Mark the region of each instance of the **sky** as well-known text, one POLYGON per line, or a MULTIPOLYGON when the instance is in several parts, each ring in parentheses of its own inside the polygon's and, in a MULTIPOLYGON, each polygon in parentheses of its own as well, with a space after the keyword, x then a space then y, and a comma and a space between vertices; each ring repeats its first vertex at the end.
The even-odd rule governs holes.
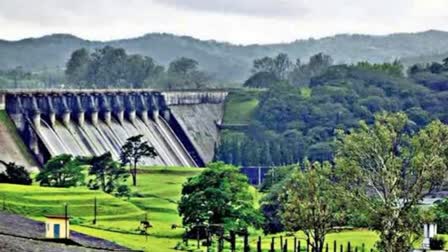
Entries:
POLYGON ((0 39, 15 40, 30 37, 36 37, 56 33, 68 33, 90 40, 108 40, 137 37, 148 33, 159 32, 191 36, 201 39, 223 41, 239 44, 261 44, 287 42, 299 39, 318 38, 343 33, 355 33, 380 35, 401 32, 416 32, 432 29, 448 31, 448 0, 0 0, 0 39))

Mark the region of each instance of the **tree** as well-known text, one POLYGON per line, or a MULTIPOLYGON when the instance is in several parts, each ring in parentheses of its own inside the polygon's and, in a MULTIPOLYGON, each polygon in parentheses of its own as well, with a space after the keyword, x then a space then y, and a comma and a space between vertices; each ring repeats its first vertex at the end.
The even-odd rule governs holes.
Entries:
POLYGON ((255 74, 262 72, 270 73, 274 75, 276 79, 282 80, 286 80, 287 77, 292 65, 293 65, 289 58, 287 54, 283 53, 279 53, 275 58, 268 57, 264 57, 259 59, 255 59, 253 63, 253 67, 252 72, 255 74))
POLYGON ((279 82, 279 80, 273 73, 269 72, 259 72, 252 75, 248 80, 244 81, 246 82, 242 85, 246 87, 261 88, 269 88, 273 86, 277 83, 279 82))
POLYGON ((333 181, 333 174, 331 165, 327 162, 322 163, 316 162, 312 164, 305 160, 303 170, 297 168, 286 182, 283 193, 281 196, 281 214, 283 223, 288 230, 295 231, 302 230, 310 241, 312 249, 312 251, 321 252, 324 250, 325 236, 332 228, 343 220, 344 209, 343 208, 344 203, 340 191, 333 181))
POLYGON ((442 201, 437 203, 434 207, 433 209, 435 216, 435 221, 437 225, 438 233, 444 234, 448 232, 448 199, 443 199, 442 201))
POLYGON ((168 70, 166 74, 166 79, 163 81, 165 86, 171 89, 175 87, 178 88, 201 88, 210 84, 211 77, 203 71, 199 70, 199 64, 196 60, 188 58, 182 57, 170 62, 168 70))
POLYGON ((131 165, 130 172, 132 176, 133 182, 133 186, 137 186, 137 166, 142 159, 146 157, 149 158, 154 158, 158 155, 154 147, 150 146, 147 141, 142 141, 143 135, 137 135, 127 139, 126 143, 122 146, 120 158, 121 158, 122 165, 131 165))
POLYGON ((448 57, 444 59, 443 60, 443 66, 446 68, 448 68, 448 57))
POLYGON ((98 49, 91 55, 91 60, 87 70, 87 79, 89 83, 92 83, 101 88, 106 88, 110 86, 122 86, 126 81, 127 65, 127 61, 128 57, 125 50, 122 48, 115 48, 110 46, 106 46, 106 47, 98 49))
POLYGON ((118 162, 114 161, 110 152, 108 152, 102 155, 93 157, 88 163, 90 164, 89 175, 93 175, 95 177, 89 181, 89 187, 92 189, 101 188, 101 190, 107 193, 111 193, 116 190, 121 195, 125 188, 119 183, 125 182, 129 174, 118 162), (120 189, 120 191, 117 190, 120 189))
POLYGON ((13 162, 8 163, 4 161, 0 160, 0 164, 2 164, 6 169, 4 172, 0 172, 0 183, 7 183, 16 184, 29 185, 33 182, 28 171, 22 166, 17 165, 13 162))
POLYGON ((444 66, 441 64, 437 62, 433 62, 429 67, 430 72, 435 74, 439 74, 444 70, 444 66))
POLYGON ((182 189, 182 196, 178 206, 179 213, 182 217, 184 226, 189 228, 190 230, 199 224, 204 225, 211 224, 222 225, 226 231, 238 231, 245 230, 249 227, 253 226, 257 227, 261 225, 262 219, 260 214, 254 206, 254 198, 250 190, 247 177, 239 172, 239 169, 231 165, 227 165, 221 162, 208 164, 201 174, 188 179, 182 189))
POLYGON ((285 227, 282 222, 281 215, 280 217, 281 207, 280 197, 284 191, 285 185, 289 179, 292 172, 296 167, 295 165, 288 166, 278 167, 269 170, 264 179, 260 187, 260 191, 265 193, 261 201, 261 210, 264 217, 263 230, 265 234, 273 234, 285 231, 285 227))
POLYGON ((140 55, 131 55, 127 58, 126 67, 126 81, 130 84, 132 88, 144 88, 144 81, 151 76, 156 74, 155 71, 156 66, 153 59, 149 57, 144 57, 140 55))
POLYGON ((182 57, 173 61, 169 64, 168 73, 175 74, 177 74, 184 78, 190 73, 197 70, 198 66, 198 62, 196 60, 184 57, 182 57))
POLYGON ((439 121, 434 121, 414 135, 410 134, 408 124, 408 117, 403 113, 390 114, 382 113, 375 116, 375 123, 371 127, 361 121, 359 128, 347 133, 340 133, 335 161, 339 181, 345 186, 348 197, 361 206, 365 207, 372 221, 372 228, 380 233, 380 240, 377 245, 381 251, 390 252, 408 251, 412 246, 413 239, 417 237, 420 230, 417 205, 424 195, 441 186, 446 176, 448 160, 448 127, 439 121))
POLYGON ((83 48, 76 50, 72 53, 70 58, 66 65, 66 68, 65 73, 69 82, 73 84, 77 84, 79 85, 85 83, 87 80, 87 71, 90 61, 90 55, 88 50, 84 48, 83 48))
POLYGON ((79 160, 73 158, 72 155, 66 154, 61 154, 50 159, 44 166, 41 172, 36 176, 36 181, 40 182, 40 186, 61 187, 67 187, 76 186, 83 183, 85 177, 83 173, 82 164, 79 160))
POLYGON ((293 64, 290 60, 287 54, 283 53, 281 53, 277 55, 274 60, 274 66, 276 77, 282 80, 286 80, 287 76, 290 71, 293 64))

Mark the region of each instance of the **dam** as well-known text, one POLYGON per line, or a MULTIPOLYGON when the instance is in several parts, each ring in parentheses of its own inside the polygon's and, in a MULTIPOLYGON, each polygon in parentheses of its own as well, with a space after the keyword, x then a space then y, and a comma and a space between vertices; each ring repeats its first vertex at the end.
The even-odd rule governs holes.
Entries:
POLYGON ((129 137, 141 134, 148 143, 153 146, 158 154, 156 158, 143 160, 142 164, 149 165, 202 167, 213 159, 215 145, 219 136, 217 126, 222 119, 224 102, 227 95, 226 91, 219 90, 205 91, 170 91, 164 92, 152 90, 134 90, 118 89, 116 90, 26 90, 5 91, 0 94, 0 102, 13 122, 25 144, 40 164, 45 163, 49 158, 65 153, 75 156, 92 156, 110 152, 115 159, 119 160, 121 147, 129 137))

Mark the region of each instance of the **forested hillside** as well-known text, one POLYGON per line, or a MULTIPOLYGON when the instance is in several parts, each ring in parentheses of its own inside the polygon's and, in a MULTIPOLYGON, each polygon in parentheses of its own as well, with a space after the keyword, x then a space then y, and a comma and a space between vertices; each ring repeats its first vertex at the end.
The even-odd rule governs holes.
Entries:
POLYGON ((395 112, 404 111, 413 123, 406 130, 414 132, 436 118, 448 124, 448 59, 439 63, 413 65, 409 69, 408 77, 404 75, 405 69, 399 62, 376 64, 365 62, 349 65, 342 64, 332 65, 331 57, 320 54, 313 56, 307 64, 291 62, 287 55, 281 54, 274 58, 266 57, 254 61, 253 68, 254 75, 245 82, 245 87, 260 88, 258 92, 239 91, 230 94, 226 108, 226 113, 236 113, 237 116, 225 117, 221 141, 217 151, 216 159, 239 165, 282 165, 300 162, 305 158, 313 160, 333 160, 334 141, 338 130, 347 131, 356 126, 361 119, 369 124, 373 122, 375 114, 384 111, 395 112), (226 124, 233 126, 226 128, 226 124))
POLYGON ((7 70, 21 66, 26 70, 45 72, 63 71, 65 64, 74 50, 84 47, 88 49, 101 48, 108 45, 125 49, 129 54, 139 54, 152 57, 157 63, 165 66, 174 59, 181 57, 192 58, 199 62, 205 71, 211 74, 217 80, 223 82, 243 81, 250 76, 250 64, 256 58, 264 56, 273 56, 281 52, 287 53, 290 57, 305 59, 317 53, 322 52, 332 56, 336 63, 352 63, 360 61, 381 62, 389 62, 399 58, 405 62, 411 64, 421 59, 442 60, 438 55, 442 55, 448 51, 445 49, 448 42, 448 33, 440 31, 427 31, 427 32, 404 34, 396 34, 385 36, 355 35, 340 35, 319 39, 298 40, 290 43, 266 45, 253 45, 243 46, 213 41, 204 41, 184 36, 178 36, 167 34, 150 34, 137 38, 104 42, 84 40, 70 35, 52 35, 39 38, 16 41, 0 41, 0 69, 7 70))

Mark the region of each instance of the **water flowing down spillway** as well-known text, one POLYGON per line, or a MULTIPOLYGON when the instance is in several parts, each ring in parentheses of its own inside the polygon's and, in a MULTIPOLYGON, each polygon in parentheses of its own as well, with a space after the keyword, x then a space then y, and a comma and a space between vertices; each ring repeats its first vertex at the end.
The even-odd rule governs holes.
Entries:
POLYGON ((130 94, 126 93, 88 94, 81 95, 73 94, 64 94, 51 96, 27 95, 20 95, 11 96, 9 100, 9 108, 8 112, 14 120, 18 128, 27 139, 29 145, 37 156, 45 151, 49 157, 47 158, 66 153, 76 156, 92 156, 110 152, 115 160, 119 160, 121 148, 129 137, 143 134, 143 139, 153 146, 158 154, 155 158, 145 158, 142 163, 146 165, 179 166, 198 166, 196 162, 182 142, 177 136, 167 120, 172 116, 160 94, 134 92, 130 94))
POLYGON ((110 152, 115 159, 119 160, 121 147, 129 137, 142 134, 145 141, 155 148, 158 154, 154 159, 150 158, 143 159, 144 164, 149 165, 182 166, 195 166, 194 160, 192 161, 187 152, 166 123, 163 118, 159 118, 156 122, 152 120, 145 124, 140 118, 136 118, 135 123, 125 121, 121 124, 114 119, 107 125, 104 121, 99 121, 96 126, 89 122, 85 122, 82 126, 74 123, 67 126, 57 122, 52 128, 45 120, 41 119, 41 126, 36 129, 50 148, 50 154, 57 155, 67 153, 77 156, 87 156, 100 155, 106 152, 110 152))

